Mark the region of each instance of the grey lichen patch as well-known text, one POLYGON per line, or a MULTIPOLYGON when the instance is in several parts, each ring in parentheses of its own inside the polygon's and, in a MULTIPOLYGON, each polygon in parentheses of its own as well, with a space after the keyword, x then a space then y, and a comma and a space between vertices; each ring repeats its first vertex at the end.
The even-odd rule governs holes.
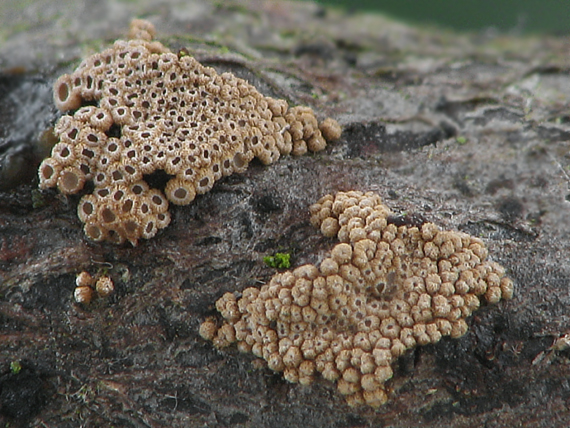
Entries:
POLYGON ((311 207, 311 221, 326 237, 337 237, 340 242, 318 266, 306 265, 274 276, 269 283, 259 288, 246 288, 239 299, 232 293, 226 293, 215 304, 223 319, 221 325, 212 317, 200 326, 200 334, 221 349, 235 342, 241 351, 250 352, 263 359, 272 370, 282 372, 287 381, 310 385, 317 374, 337 384, 338 391, 345 396, 350 406, 365 405, 379 407, 388 400, 385 384, 393 375, 392 363, 408 350, 417 346, 436 343, 444 336, 459 338, 469 329, 466 320, 479 306, 482 298, 491 304, 513 296, 513 283, 499 264, 487 260, 488 252, 481 240, 461 232, 445 231, 417 215, 394 216, 375 193, 350 192, 325 196, 311 207))

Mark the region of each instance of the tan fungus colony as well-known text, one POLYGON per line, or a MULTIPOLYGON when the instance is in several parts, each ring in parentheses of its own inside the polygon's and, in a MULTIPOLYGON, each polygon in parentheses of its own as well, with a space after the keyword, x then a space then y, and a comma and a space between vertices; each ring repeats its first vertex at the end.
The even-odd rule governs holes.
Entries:
POLYGON ((129 34, 132 40, 115 42, 111 48, 86 58, 73 73, 61 76, 54 85, 54 98, 58 109, 69 113, 61 117, 54 129, 59 141, 53 148, 51 156, 43 161, 39 169, 40 188, 57 187, 63 194, 73 194, 82 190, 88 180, 94 183, 94 192, 82 197, 78 207, 78 214, 87 236, 96 241, 106 240, 119 244, 127 240, 135 246, 139 238, 150 238, 169 224, 168 202, 186 206, 198 195, 209 191, 216 180, 236 172, 243 172, 255 156, 265 164, 273 163, 285 154, 301 155, 308 151, 320 151, 326 146, 326 141, 339 138, 341 130, 336 120, 327 119, 319 125, 310 107, 289 107, 286 101, 263 96, 252 85, 230 73, 217 74, 212 68, 203 66, 190 56, 174 54, 161 44, 152 40, 155 28, 147 21, 133 20, 129 34), (149 187, 143 176, 161 169, 172 177, 163 192, 149 187))
POLYGON ((95 291, 97 296, 104 298, 109 296, 113 293, 115 289, 113 280, 109 276, 105 275, 97 276, 95 280, 87 271, 83 271, 76 275, 76 287, 74 291, 74 297, 77 303, 89 304, 94 296, 95 291))
POLYGON ((377 194, 352 191, 324 197, 310 209, 312 222, 327 237, 337 236, 340 242, 318 266, 307 265, 274 276, 269 283, 260 288, 246 288, 239 299, 233 293, 226 293, 215 304, 224 319, 221 326, 212 317, 201 325, 200 334, 220 348, 236 342, 239 349, 264 359, 272 370, 283 372, 287 381, 310 385, 317 373, 326 379, 337 383, 338 391, 345 396, 350 405, 380 406, 388 400, 384 384, 393 374, 391 364, 409 348, 438 342, 443 336, 460 337, 469 329, 465 320, 479 307, 482 296, 489 304, 513 297, 513 284, 501 266, 487 260, 488 252, 481 240, 460 232, 440 230, 436 225, 411 218, 393 216, 377 194))

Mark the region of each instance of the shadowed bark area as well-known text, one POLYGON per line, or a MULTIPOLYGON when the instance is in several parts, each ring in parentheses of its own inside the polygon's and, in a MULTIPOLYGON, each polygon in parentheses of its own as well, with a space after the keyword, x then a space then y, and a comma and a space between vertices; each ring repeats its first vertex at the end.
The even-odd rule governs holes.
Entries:
POLYGON ((570 425, 570 350, 559 339, 570 332, 569 252, 570 142, 568 36, 520 38, 453 34, 432 29, 412 28, 376 15, 348 15, 307 3, 249 1, 214 3, 198 0, 152 2, 41 0, 22 8, 19 1, 7 0, 0 7, 0 355, 0 423, 27 426, 81 426, 170 427, 186 426, 427 427, 515 426, 558 427, 570 425), (65 197, 54 191, 38 191, 34 170, 52 143, 45 131, 59 117, 51 100, 50 85, 60 74, 72 70, 83 57, 124 36, 132 16, 146 17, 157 26, 157 38, 174 51, 182 48, 219 71, 231 71, 258 87, 263 93, 313 107, 320 117, 332 116, 344 126, 343 138, 315 156, 285 157, 269 167, 253 162, 245 173, 226 177, 187 207, 171 207, 172 223, 155 237, 134 247, 88 242, 75 212, 79 196, 65 197), (414 349, 396 362, 388 403, 379 409, 349 408, 332 384, 319 379, 309 387, 288 383, 248 355, 231 348, 221 352, 198 336, 199 322, 216 313, 214 303, 224 293, 267 282, 276 271, 263 263, 263 256, 291 252, 293 266, 318 262, 335 243, 310 227, 308 206, 327 193, 351 189, 377 191, 397 216, 409 215, 481 237, 489 248, 490 258, 505 266, 516 287, 514 300, 480 308, 469 320, 470 330, 459 340, 445 338, 437 344, 414 349), (85 306, 73 301, 76 273, 108 273, 115 281, 116 293, 85 306))

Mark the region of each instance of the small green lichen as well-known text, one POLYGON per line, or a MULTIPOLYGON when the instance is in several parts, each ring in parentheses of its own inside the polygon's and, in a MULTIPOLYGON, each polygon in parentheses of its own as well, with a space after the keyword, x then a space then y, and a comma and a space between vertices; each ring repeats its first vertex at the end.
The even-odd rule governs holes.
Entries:
POLYGON ((264 256, 263 261, 270 267, 280 269, 286 269, 291 266, 290 257, 290 253, 277 253, 273 256, 264 256))
POLYGON ((458 136, 457 138, 456 136, 456 142, 461 145, 465 144, 467 141, 466 137, 462 136, 458 136))
POLYGON ((19 361, 15 360, 17 361, 12 361, 10 364, 10 369, 11 373, 15 375, 19 374, 22 368, 20 361, 19 361))

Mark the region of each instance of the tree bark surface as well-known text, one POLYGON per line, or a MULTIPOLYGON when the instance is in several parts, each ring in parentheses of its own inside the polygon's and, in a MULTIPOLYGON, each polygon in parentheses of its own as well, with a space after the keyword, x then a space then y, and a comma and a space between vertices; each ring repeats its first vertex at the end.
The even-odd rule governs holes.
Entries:
POLYGON ((233 426, 256 427, 515 427, 570 427, 570 351, 563 338, 570 333, 570 205, 570 62, 568 37, 451 33, 432 28, 414 28, 378 15, 347 14, 308 3, 267 1, 209 2, 202 0, 139 1, 40 0, 23 6, 20 0, 5 0, 0 7, 0 266, 0 423, 36 427, 117 426, 134 427, 233 426), (81 59, 126 35, 129 22, 135 15, 155 23, 158 39, 174 51, 185 47, 203 63, 247 79, 264 93, 313 107, 319 117, 335 117, 344 127, 342 138, 316 155, 283 158, 269 167, 253 162, 246 172, 225 178, 187 207, 171 207, 172 223, 155 237, 134 247, 95 243, 86 239, 76 212, 78 198, 36 189, 35 166, 46 153, 45 131, 59 117, 51 100, 51 85, 58 76, 75 68, 81 59), (214 303, 224 293, 266 283, 276 271, 263 263, 263 257, 278 252, 291 252, 293 266, 318 262, 335 243, 310 226, 308 206, 325 194, 348 189, 378 192, 394 212, 418 213, 446 229, 461 230, 483 238, 493 259, 503 265, 515 283, 515 299, 483 307, 470 318, 467 335, 410 351, 396 363, 387 404, 379 409, 348 407, 333 385, 321 379, 309 386, 290 384, 248 355, 231 348, 219 351, 198 336, 200 322, 216 313, 214 303), (75 275, 83 270, 108 273, 115 281, 116 293, 83 306, 74 301, 75 275))

